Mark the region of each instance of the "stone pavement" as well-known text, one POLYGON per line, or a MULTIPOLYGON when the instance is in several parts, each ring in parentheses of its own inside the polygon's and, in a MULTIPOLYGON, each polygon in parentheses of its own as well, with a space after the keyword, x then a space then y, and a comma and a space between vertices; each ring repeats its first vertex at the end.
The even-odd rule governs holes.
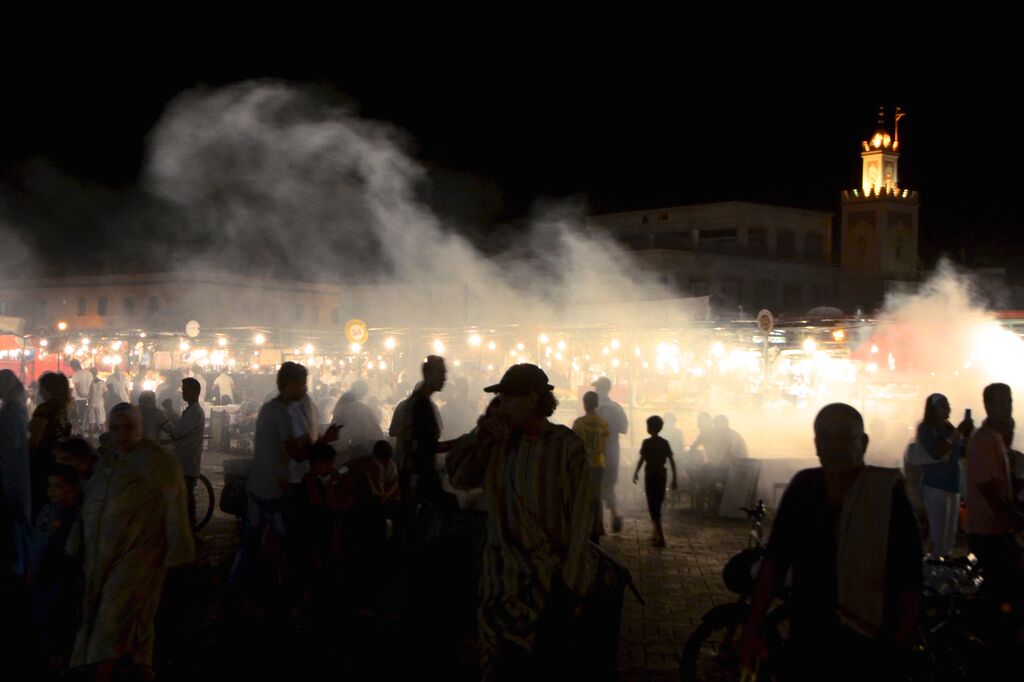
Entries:
POLYGON ((619 642, 618 679, 631 681, 678 680, 678 655, 685 641, 701 621, 701 616, 714 605, 735 599, 735 595, 726 589, 721 578, 721 570, 727 560, 745 545, 749 524, 745 521, 699 517, 689 509, 684 495, 680 493, 683 503, 673 506, 666 500, 663 522, 668 546, 660 549, 650 545, 651 526, 643 496, 642 486, 619 485, 624 497, 625 522, 621 533, 609 535, 602 539, 602 546, 630 569, 635 582, 647 601, 644 607, 627 591, 625 596, 619 642))

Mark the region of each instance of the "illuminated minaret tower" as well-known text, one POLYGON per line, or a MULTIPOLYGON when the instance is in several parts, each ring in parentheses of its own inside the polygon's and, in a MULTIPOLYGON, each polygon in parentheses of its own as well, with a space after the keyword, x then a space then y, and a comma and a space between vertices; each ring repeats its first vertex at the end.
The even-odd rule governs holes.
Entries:
POLYGON ((919 208, 917 191, 900 188, 898 168, 900 153, 899 122, 906 115, 897 107, 891 135, 886 125, 884 111, 880 109, 877 128, 869 140, 862 142, 862 172, 860 188, 842 192, 840 245, 842 267, 850 294, 849 304, 869 308, 881 303, 886 292, 892 290, 897 282, 915 281, 918 277, 918 220, 919 208))

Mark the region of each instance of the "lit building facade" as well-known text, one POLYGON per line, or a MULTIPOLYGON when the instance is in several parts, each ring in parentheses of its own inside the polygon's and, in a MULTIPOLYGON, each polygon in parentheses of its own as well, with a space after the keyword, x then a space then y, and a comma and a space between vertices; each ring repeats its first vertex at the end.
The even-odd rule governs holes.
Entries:
POLYGON ((862 180, 860 188, 842 192, 840 231, 841 247, 841 262, 844 278, 844 295, 849 303, 868 309, 879 306, 888 292, 904 288, 920 279, 918 251, 919 231, 919 206, 918 193, 901 187, 899 181, 899 161, 900 151, 898 127, 902 112, 897 109, 893 134, 889 133, 881 113, 876 131, 869 140, 862 142, 862 180))
POLYGON ((839 294, 840 272, 832 263, 832 213, 743 202, 718 203, 619 213, 594 216, 592 221, 624 247, 664 285, 690 296, 711 296, 714 309, 721 314, 756 314, 761 308, 797 314, 817 306, 835 305, 839 294))
POLYGON ((69 333, 121 330, 183 331, 188 321, 197 320, 205 329, 218 329, 258 327, 319 332, 339 331, 344 321, 340 319, 341 288, 337 285, 286 281, 271 278, 217 273, 175 272, 81 276, 1 281, 0 286, 0 314, 24 318, 26 333, 51 332, 63 321, 69 333))

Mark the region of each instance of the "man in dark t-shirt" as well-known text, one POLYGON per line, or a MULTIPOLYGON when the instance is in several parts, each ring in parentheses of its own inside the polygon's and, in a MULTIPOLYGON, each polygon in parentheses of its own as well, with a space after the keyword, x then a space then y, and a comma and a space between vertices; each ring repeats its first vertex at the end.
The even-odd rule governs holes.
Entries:
POLYGON ((443 388, 446 378, 446 370, 443 358, 430 355, 422 365, 423 381, 420 388, 411 395, 411 424, 407 451, 411 453, 410 503, 425 502, 436 507, 451 507, 454 503, 452 494, 444 492, 436 466, 437 454, 450 449, 450 442, 439 443, 442 429, 437 409, 430 396, 443 388))
POLYGON ((868 440, 860 413, 846 404, 835 404, 824 407, 815 420, 815 444, 822 467, 801 471, 793 478, 780 504, 752 598, 751 614, 740 647, 741 657, 749 667, 755 656, 768 654, 762 630, 765 614, 788 570, 792 570, 790 625, 784 661, 770 661, 793 679, 880 679, 887 675, 899 676, 899 650, 908 644, 914 630, 922 582, 920 535, 899 472, 863 465, 868 440), (885 585, 878 594, 856 588, 860 583, 885 585), (856 582, 867 574, 867 582, 856 582))

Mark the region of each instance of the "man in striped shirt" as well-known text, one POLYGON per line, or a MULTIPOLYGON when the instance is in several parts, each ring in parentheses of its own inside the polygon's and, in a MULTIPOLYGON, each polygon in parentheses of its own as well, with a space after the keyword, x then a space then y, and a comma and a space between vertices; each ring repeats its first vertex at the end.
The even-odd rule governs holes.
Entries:
POLYGON ((502 396, 497 414, 481 418, 475 431, 460 439, 446 461, 452 485, 460 489, 482 487, 488 518, 488 534, 484 552, 479 614, 481 660, 486 680, 525 679, 527 675, 548 674, 567 669, 572 647, 573 615, 579 612, 580 601, 592 584, 595 569, 586 544, 592 531, 596 498, 583 441, 568 428, 548 421, 557 405, 545 372, 533 365, 522 364, 511 367, 499 383, 483 390, 502 396))

